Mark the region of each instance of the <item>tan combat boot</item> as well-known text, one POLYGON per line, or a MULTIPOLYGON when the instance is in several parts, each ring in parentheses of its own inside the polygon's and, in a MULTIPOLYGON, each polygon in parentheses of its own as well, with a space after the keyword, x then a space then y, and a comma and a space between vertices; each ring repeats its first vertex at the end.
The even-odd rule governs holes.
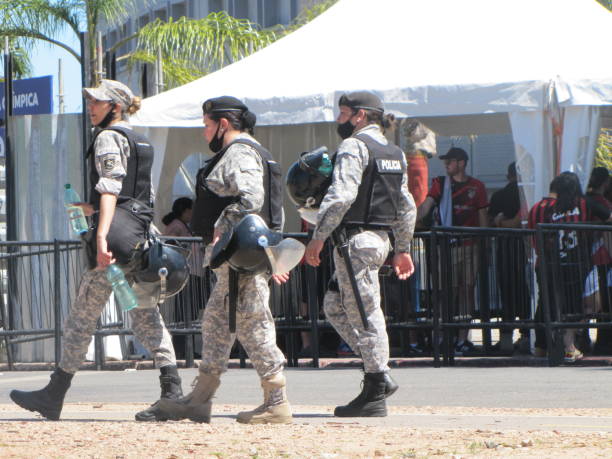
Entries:
POLYGON ((237 414, 237 421, 242 423, 255 424, 284 423, 292 423, 292 412, 286 394, 286 381, 282 371, 272 376, 261 380, 261 384, 264 392, 264 403, 254 410, 241 412, 237 414))
POLYGON ((178 399, 161 399, 156 403, 154 413, 157 421, 177 420, 186 419, 196 422, 205 423, 209 423, 211 416, 212 398, 220 384, 220 379, 219 375, 200 372, 194 384, 192 392, 185 396, 178 399))

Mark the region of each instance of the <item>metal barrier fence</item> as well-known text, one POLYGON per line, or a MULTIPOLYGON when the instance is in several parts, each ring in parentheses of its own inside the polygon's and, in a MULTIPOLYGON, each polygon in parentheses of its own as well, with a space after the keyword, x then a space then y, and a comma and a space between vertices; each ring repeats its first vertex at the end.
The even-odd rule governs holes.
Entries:
POLYGON ((61 328, 64 313, 68 311, 68 306, 75 293, 81 271, 82 263, 80 252, 81 244, 77 241, 64 241, 57 240, 41 242, 0 242, 0 319, 2 323, 0 334, 3 338, 9 369, 13 369, 13 363, 17 360, 24 360, 42 350, 47 360, 50 356, 48 352, 53 351, 53 359, 57 362, 60 356, 61 328), (41 340, 54 339, 54 347, 50 349, 41 340), (17 346, 19 352, 15 355, 17 346))
POLYGON ((537 272, 541 296, 535 318, 545 324, 536 337, 536 345, 547 348, 551 364, 558 364, 563 358, 564 342, 572 342, 575 329, 595 328, 599 331, 612 328, 612 320, 610 294, 612 283, 611 263, 612 233, 610 226, 582 225, 561 225, 539 224, 536 245, 539 260, 537 272))
MULTIPOLYGON (((549 349, 549 361, 552 366, 561 362, 564 330, 593 328, 612 329, 608 283, 609 260, 594 257, 594 251, 606 246, 612 238, 612 227, 588 225, 540 225, 537 230, 474 228, 436 228, 429 232, 416 233, 411 249, 416 274, 402 282, 392 275, 390 266, 383 267, 380 274, 382 301, 394 357, 413 355, 410 344, 417 340, 429 346, 434 366, 453 364, 455 356, 455 335, 474 329, 482 330, 482 347, 469 355, 493 356, 511 352, 513 330, 518 329, 527 340, 535 329, 536 345, 549 349), (499 342, 493 345, 492 330, 499 330, 499 342), (569 246, 578 248, 567 258, 564 254, 569 246)), ((30 242, 0 243, 0 309, 3 328, 0 333, 3 337, 10 369, 16 361, 59 361, 62 323, 76 290, 84 264, 79 241, 30 242), (53 355, 45 343, 54 339, 53 355)), ((293 270, 289 281, 281 286, 272 284, 270 306, 276 324, 279 344, 284 351, 290 366, 298 364, 301 339, 310 338, 312 366, 319 366, 320 346, 332 329, 322 313, 323 298, 333 269, 331 248, 327 245, 322 253, 322 266, 315 268, 302 264, 293 270)), ((191 367, 201 348, 201 315, 214 283, 214 274, 201 268, 201 242, 199 238, 172 238, 192 249, 192 274, 185 290, 159 307, 173 338, 177 355, 191 367)), ((133 353, 123 339, 131 334, 129 314, 116 310, 111 318, 99 321, 95 337, 96 368, 104 368, 103 336, 121 336, 123 356, 133 353)), ((239 344, 234 351, 244 365, 246 357, 239 344)), ((306 241, 307 233, 286 234, 306 241)), ((116 308, 111 301, 107 308, 116 308)))
POLYGON ((455 335, 464 337, 469 329, 482 329, 482 348, 481 352, 469 351, 470 355, 502 354, 509 352, 502 338, 509 337, 511 346, 512 331, 519 327, 525 337, 529 330, 540 326, 533 321, 533 312, 535 308, 534 269, 534 256, 531 244, 535 231, 523 229, 454 228, 437 228, 432 231, 430 253, 439 260, 438 267, 439 271, 437 295, 441 313, 439 325, 442 337, 441 341, 444 363, 452 363, 457 352, 454 348, 455 335), (492 344, 491 332, 494 328, 499 331, 500 340, 495 348, 492 344))

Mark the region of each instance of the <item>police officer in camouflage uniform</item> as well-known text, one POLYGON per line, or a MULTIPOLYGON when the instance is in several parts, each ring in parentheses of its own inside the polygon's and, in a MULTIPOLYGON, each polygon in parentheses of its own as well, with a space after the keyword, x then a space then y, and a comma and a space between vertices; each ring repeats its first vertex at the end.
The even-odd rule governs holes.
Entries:
MULTIPOLYGON (((89 153, 91 181, 90 204, 81 203, 85 215, 94 217, 98 225, 85 237, 89 242, 90 269, 83 274, 76 297, 64 325, 61 360, 57 369, 52 373, 50 383, 42 390, 30 392, 14 390, 9 394, 12 400, 23 408, 37 412, 49 419, 55 420, 59 419, 65 395, 75 374, 84 358, 98 319, 109 298, 112 288, 106 278, 105 268, 117 258, 117 262, 128 262, 122 266, 128 280, 134 281, 130 275, 139 265, 135 257, 131 260, 120 260, 119 254, 111 251, 111 237, 117 240, 129 238, 122 229, 124 222, 115 221, 126 214, 122 211, 122 202, 132 202, 129 198, 139 198, 151 205, 153 200, 150 170, 153 158, 153 150, 147 140, 132 131, 127 121, 128 116, 140 109, 140 98, 134 96, 131 90, 122 83, 111 80, 103 80, 97 88, 86 88, 82 91, 87 99, 89 118, 97 130, 89 153), (139 143, 141 150, 136 151, 135 142, 139 143)), ((139 304, 137 308, 130 310, 134 334, 153 356, 161 374, 162 398, 182 396, 181 381, 178 375, 175 356, 171 338, 158 309, 156 301, 146 302, 139 297, 139 304)), ((146 410, 136 415, 138 420, 151 420, 151 415, 146 410)), ((133 253, 137 253, 137 246, 145 242, 144 238, 134 241, 133 253)))
POLYGON ((371 92, 359 91, 343 95, 339 100, 338 133, 343 139, 335 155, 332 182, 319 208, 316 227, 305 253, 306 262, 314 267, 320 264, 319 255, 325 241, 336 230, 345 237, 358 290, 362 299, 368 327, 363 324, 344 260, 340 256, 338 250, 334 250, 335 274, 339 288, 329 288, 324 299, 324 310, 327 318, 341 336, 363 360, 365 372, 362 391, 349 405, 336 407, 334 414, 341 417, 364 416, 387 416, 385 398, 397 390, 397 384, 388 376, 389 344, 381 302, 378 272, 387 257, 390 247, 389 230, 393 232, 395 244, 394 271, 401 280, 407 278, 415 271, 409 251, 416 218, 415 204, 407 186, 407 168, 403 152, 396 146, 388 142, 383 133, 393 120, 391 115, 384 116, 383 103, 371 92))
MULTIPOLYGON (((210 422, 212 398, 220 383, 220 375, 226 371, 232 345, 237 337, 245 349, 260 378, 264 394, 264 403, 254 410, 238 413, 237 421, 244 423, 287 423, 292 421, 291 409, 286 396, 283 369, 285 358, 276 344, 275 326, 269 306, 269 274, 239 274, 236 326, 235 334, 230 332, 228 318, 229 267, 227 261, 214 270, 217 280, 204 312, 202 327, 202 351, 198 377, 192 392, 181 399, 159 401, 156 414, 158 420, 170 420, 189 419, 196 422, 210 422)), ((207 100, 203 105, 204 135, 214 156, 197 174, 196 199, 193 210, 192 230, 206 242, 205 265, 209 264, 213 246, 246 215, 254 213, 260 215, 271 229, 281 230, 282 221, 282 193, 270 193, 271 181, 279 184, 281 177, 279 167, 269 153, 252 136, 256 118, 241 101, 233 97, 224 96, 207 100)), ((272 275, 277 284, 286 281, 288 275, 272 275)))

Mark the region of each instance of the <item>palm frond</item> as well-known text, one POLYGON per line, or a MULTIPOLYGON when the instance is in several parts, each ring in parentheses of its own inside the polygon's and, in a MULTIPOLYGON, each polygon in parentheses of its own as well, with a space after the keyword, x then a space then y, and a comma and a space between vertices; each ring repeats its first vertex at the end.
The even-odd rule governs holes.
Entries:
POLYGON ((337 3, 338 0, 323 0, 308 8, 306 8, 299 13, 288 26, 280 26, 282 25, 275 26, 275 30, 278 35, 286 35, 296 30, 314 19, 332 6, 337 3))
MULTIPOLYGON (((107 26, 112 27, 119 25, 131 15, 135 10, 135 6, 138 2, 142 7, 147 7, 151 2, 151 0, 80 0, 79 2, 81 11, 83 12, 85 25, 90 36, 94 36, 103 21, 107 26)), ((89 45, 93 47, 93 40, 89 45)))
POLYGON ((77 10, 75 10, 75 2, 66 0, 53 1, 47 0, 4 0, 0 2, 0 16, 3 26, 22 27, 27 29, 36 30, 42 34, 48 36, 56 36, 66 27, 72 29, 75 33, 79 32, 80 17, 77 10))
MULTIPOLYGON (((180 86, 203 76, 204 72, 191 61, 187 60, 173 60, 175 61, 166 60, 163 65, 165 89, 169 89, 180 86)), ((143 51, 136 51, 128 56, 128 69, 130 72, 137 63, 144 63, 154 65, 156 62, 156 55, 150 54, 143 51)))
POLYGON ((217 13, 212 13, 200 20, 194 20, 183 17, 177 20, 171 18, 166 22, 158 20, 148 24, 138 31, 138 39, 137 50, 155 56, 160 49, 165 62, 176 61, 194 62, 196 68, 206 73, 223 66, 227 63, 240 59, 273 42, 276 37, 273 32, 259 30, 256 25, 245 19, 237 19, 222 11, 217 13))
POLYGON ((0 35, 15 39, 20 38, 19 47, 29 51, 31 43, 27 39, 36 40, 41 40, 60 47, 64 49, 71 54, 78 60, 80 61, 80 55, 73 49, 69 46, 35 30, 24 28, 0 28, 0 35))
POLYGON ((600 131, 600 135, 598 139, 598 144, 596 149, 595 162, 595 166, 599 166, 606 167, 610 171, 612 171, 612 129, 603 129, 600 131))
MULTIPOLYGON (((10 38, 9 43, 10 51, 12 55, 13 74, 13 78, 20 79, 29 77, 32 73, 32 66, 28 51, 19 45, 19 40, 15 38, 10 38)), ((4 54, 0 60, 3 66, 4 65, 4 54)))

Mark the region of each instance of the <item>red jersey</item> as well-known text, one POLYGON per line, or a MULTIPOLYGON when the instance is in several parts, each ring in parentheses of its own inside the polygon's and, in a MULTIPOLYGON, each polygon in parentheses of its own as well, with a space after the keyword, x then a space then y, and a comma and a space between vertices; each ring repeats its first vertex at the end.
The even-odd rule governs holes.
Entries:
MULTIPOLYGON (((605 221, 609 218, 610 212, 603 209, 599 206, 595 206, 584 198, 582 197, 578 199, 574 208, 563 213, 555 212, 554 207, 556 203, 556 198, 546 197, 534 205, 529 212, 528 227, 535 230, 537 223, 571 224, 592 221, 594 217, 605 221)), ((575 231, 571 231, 559 230, 559 252, 561 261, 579 257, 578 246, 578 236, 575 231)))
POLYGON ((556 203, 556 198, 546 197, 533 206, 529 213, 528 223, 528 227, 534 229, 538 223, 570 224, 575 223, 585 222, 589 220, 589 214, 585 198, 580 198, 576 206, 571 210, 561 213, 554 212, 554 207, 556 203))
POLYGON ((453 209, 452 214, 452 220, 453 226, 474 227, 480 226, 479 219, 479 210, 487 207, 488 203, 487 196, 484 184, 480 181, 472 177, 468 177, 468 180, 464 182, 457 182, 446 176, 441 176, 433 178, 431 188, 428 194, 439 206, 443 193, 445 180, 451 180, 452 202, 453 209))

